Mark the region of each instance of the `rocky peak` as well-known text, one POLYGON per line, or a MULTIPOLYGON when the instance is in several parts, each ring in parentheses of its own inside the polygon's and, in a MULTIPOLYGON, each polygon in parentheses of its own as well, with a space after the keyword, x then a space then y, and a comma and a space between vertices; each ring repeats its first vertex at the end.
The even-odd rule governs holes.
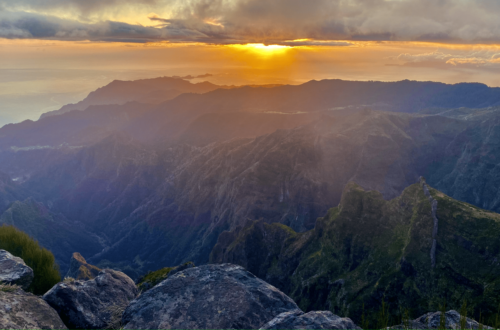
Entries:
POLYGON ((97 267, 87 263, 85 259, 78 252, 74 252, 70 261, 70 267, 65 277, 80 280, 89 280, 94 278, 98 275, 101 270, 97 267))

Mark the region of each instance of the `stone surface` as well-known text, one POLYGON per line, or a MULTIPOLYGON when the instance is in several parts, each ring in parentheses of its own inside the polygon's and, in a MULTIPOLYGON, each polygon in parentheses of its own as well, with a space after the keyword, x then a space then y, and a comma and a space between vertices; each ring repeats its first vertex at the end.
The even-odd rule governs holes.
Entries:
POLYGON ((130 303, 123 315, 123 323, 126 329, 157 329, 162 328, 185 329, 253 329, 258 328, 281 313, 291 311, 301 311, 293 300, 271 285, 259 279, 240 266, 228 264, 206 265, 185 270, 171 276, 130 303))
POLYGON ((55 310, 52 308, 41 298, 17 288, 12 292, 5 292, 0 289, 0 329, 67 329, 65 325, 55 310))
POLYGON ((108 269, 105 269, 99 273, 95 279, 84 281, 77 280, 61 282, 56 285, 43 296, 43 299, 58 312, 64 322, 71 328, 85 328, 97 329, 104 328, 115 322, 117 310, 123 310, 133 298, 137 297, 138 291, 133 281, 126 275, 121 272, 108 269))
POLYGON ((65 277, 68 277, 80 280, 89 280, 94 278, 100 273, 101 269, 95 266, 91 265, 86 262, 85 258, 83 258, 79 252, 75 252, 72 256, 70 263, 70 267, 65 277))
POLYGON ((329 311, 313 311, 306 313, 299 311, 293 311, 291 312, 286 312, 279 315, 260 328, 261 330, 268 329, 361 329, 360 327, 356 326, 350 318, 342 318, 329 311))
POLYGON ((0 282, 11 284, 15 284, 20 286, 24 289, 27 289, 30 285, 34 277, 33 270, 28 266, 25 263, 21 258, 13 256, 12 254, 5 250, 0 250, 0 282))
MULTIPOLYGON (((412 329, 439 329, 441 314, 441 312, 431 312, 425 314, 414 320, 410 321, 409 328, 412 329)), ((445 313, 446 320, 445 323, 445 329, 461 329, 460 324, 460 315, 456 310, 451 310, 445 313)), ((480 325, 478 321, 468 318, 467 317, 465 329, 478 329, 480 325)), ((399 325, 397 326, 391 327, 391 329, 405 329, 404 325, 399 325)), ((492 329, 491 327, 485 326, 483 324, 483 329, 492 329)))

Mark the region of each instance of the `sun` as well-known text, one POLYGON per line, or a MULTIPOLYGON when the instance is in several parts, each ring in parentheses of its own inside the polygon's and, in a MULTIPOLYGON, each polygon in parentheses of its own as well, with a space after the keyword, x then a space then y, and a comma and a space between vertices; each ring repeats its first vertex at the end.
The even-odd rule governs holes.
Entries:
POLYGON ((266 45, 262 43, 248 43, 250 44, 238 45, 231 45, 240 50, 248 51, 259 55, 263 57, 267 57, 277 55, 283 55, 293 47, 288 46, 278 45, 266 45))

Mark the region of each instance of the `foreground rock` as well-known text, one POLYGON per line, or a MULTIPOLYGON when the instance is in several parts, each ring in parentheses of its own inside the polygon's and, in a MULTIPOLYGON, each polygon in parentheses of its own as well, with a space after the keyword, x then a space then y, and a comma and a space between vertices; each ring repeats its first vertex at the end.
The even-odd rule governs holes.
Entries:
MULTIPOLYGON (((425 314, 414 320, 409 322, 409 326, 399 325, 390 328, 392 329, 436 329, 440 328, 440 324, 441 312, 432 312, 425 314)), ((460 315, 456 310, 451 310, 445 313, 445 329, 461 329, 460 322, 460 315)), ((466 324, 464 329, 479 329, 480 323, 470 318, 466 318, 466 324)), ((483 326, 482 329, 493 329, 487 326, 483 326)))
POLYGON ((89 280, 94 278, 100 273, 101 269, 86 262, 85 258, 82 257, 80 253, 74 252, 70 261, 70 267, 65 277, 68 277, 80 280, 89 280))
POLYGON ((11 284, 15 284, 20 286, 26 290, 30 285, 34 277, 33 270, 25 264, 25 263, 21 258, 13 256, 12 254, 5 250, 0 250, 0 282, 11 284))
POLYGON ((230 264, 221 264, 217 265, 206 265, 185 270, 171 276, 130 303, 123 315, 124 329, 210 329, 256 329, 283 312, 300 311, 294 301, 276 288, 256 277, 239 266, 230 264))
POLYGON ((108 269, 105 269, 99 273, 95 279, 84 281, 77 280, 61 282, 56 285, 43 296, 44 300, 57 311, 62 319, 68 327, 74 328, 100 329, 119 323, 122 312, 131 300, 137 296, 138 291, 133 281, 126 275, 121 272, 108 269))
POLYGON ((286 312, 279 315, 260 328, 260 330, 269 329, 361 329, 360 327, 356 326, 350 318, 342 318, 329 311, 314 311, 307 313, 300 311, 293 311, 291 312, 286 312))
POLYGON ((30 293, 27 293, 20 289, 4 286, 0 291, 0 329, 67 329, 65 325, 55 310, 48 305, 44 300, 30 293))

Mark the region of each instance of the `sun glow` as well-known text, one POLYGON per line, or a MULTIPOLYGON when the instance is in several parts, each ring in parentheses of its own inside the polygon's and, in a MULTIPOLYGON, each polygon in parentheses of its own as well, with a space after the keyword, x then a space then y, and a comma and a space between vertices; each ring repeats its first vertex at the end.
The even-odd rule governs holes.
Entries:
POLYGON ((267 45, 260 43, 248 43, 250 44, 238 45, 233 45, 230 47, 234 47, 240 50, 249 51, 257 54, 261 56, 266 57, 274 55, 283 55, 293 47, 288 46, 278 45, 267 45))

